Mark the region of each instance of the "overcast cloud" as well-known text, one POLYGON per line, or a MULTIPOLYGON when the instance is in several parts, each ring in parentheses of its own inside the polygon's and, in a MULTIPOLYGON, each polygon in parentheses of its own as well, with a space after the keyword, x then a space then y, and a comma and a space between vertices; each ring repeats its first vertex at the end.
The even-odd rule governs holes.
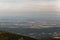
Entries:
MULTIPOLYGON (((0 0, 1 1, 0 4, 0 9, 2 13, 3 11, 6 12, 6 11, 11 12, 20 12, 33 11, 38 11, 36 12, 43 11, 51 11, 52 7, 54 10, 52 11, 56 10, 54 8, 57 7, 57 3, 59 7, 59 3, 56 2, 58 1, 54 1, 48 2, 50 1, 44 1, 44 2, 40 0, 0 0)), ((58 8, 56 8, 56 9, 57 9, 58 8)))
MULTIPOLYGON (((15 13, 28 12, 43 12, 56 11, 60 11, 60 1, 58 0, 53 1, 55 0, 51 1, 51 0, 48 1, 48 0, 43 1, 45 0, 41 1, 43 0, 0 0, 0 13, 5 13, 4 14, 5 15, 7 15, 7 13, 11 13, 9 14, 15 13)), ((0 14, 2 15, 4 15, 2 14, 0 14)))

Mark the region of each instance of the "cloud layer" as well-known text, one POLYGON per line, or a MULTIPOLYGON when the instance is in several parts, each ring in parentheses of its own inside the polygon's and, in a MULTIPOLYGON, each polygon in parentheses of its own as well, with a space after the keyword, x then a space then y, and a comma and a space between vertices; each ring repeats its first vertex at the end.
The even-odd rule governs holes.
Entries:
POLYGON ((3 1, 5 0, 0 0, 0 12, 8 12, 6 13, 11 12, 16 12, 14 13, 19 12, 43 12, 56 11, 60 11, 60 1, 53 1, 55 0, 51 1, 47 1, 35 0, 7 0, 3 1))

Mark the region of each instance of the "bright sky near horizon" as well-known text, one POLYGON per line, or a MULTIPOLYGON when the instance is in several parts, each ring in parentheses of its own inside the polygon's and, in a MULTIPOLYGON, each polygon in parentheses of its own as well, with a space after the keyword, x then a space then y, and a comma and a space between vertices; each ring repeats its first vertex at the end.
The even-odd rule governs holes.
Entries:
POLYGON ((16 13, 27 12, 41 12, 48 11, 46 12, 51 11, 60 11, 60 1, 58 0, 42 0, 44 1, 40 0, 0 0, 0 13, 2 16, 4 14, 5 15, 9 13, 11 14, 14 13, 12 14, 16 13), (1 14, 1 13, 2 13, 3 14, 1 14))

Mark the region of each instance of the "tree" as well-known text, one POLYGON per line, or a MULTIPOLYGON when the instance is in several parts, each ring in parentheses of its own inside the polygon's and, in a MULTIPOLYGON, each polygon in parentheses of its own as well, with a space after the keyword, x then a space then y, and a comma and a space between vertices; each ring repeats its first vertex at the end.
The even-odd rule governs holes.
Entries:
POLYGON ((19 39, 17 40, 24 40, 24 38, 22 37, 19 39))

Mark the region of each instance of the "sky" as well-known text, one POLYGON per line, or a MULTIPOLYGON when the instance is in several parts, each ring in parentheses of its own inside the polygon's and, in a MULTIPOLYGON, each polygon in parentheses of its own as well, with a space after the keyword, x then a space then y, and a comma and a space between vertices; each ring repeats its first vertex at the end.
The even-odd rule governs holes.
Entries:
POLYGON ((26 12, 43 12, 56 11, 60 11, 60 0, 0 0, 0 16, 3 15, 17 15, 18 13, 18 15, 23 12, 23 13, 26 12))

